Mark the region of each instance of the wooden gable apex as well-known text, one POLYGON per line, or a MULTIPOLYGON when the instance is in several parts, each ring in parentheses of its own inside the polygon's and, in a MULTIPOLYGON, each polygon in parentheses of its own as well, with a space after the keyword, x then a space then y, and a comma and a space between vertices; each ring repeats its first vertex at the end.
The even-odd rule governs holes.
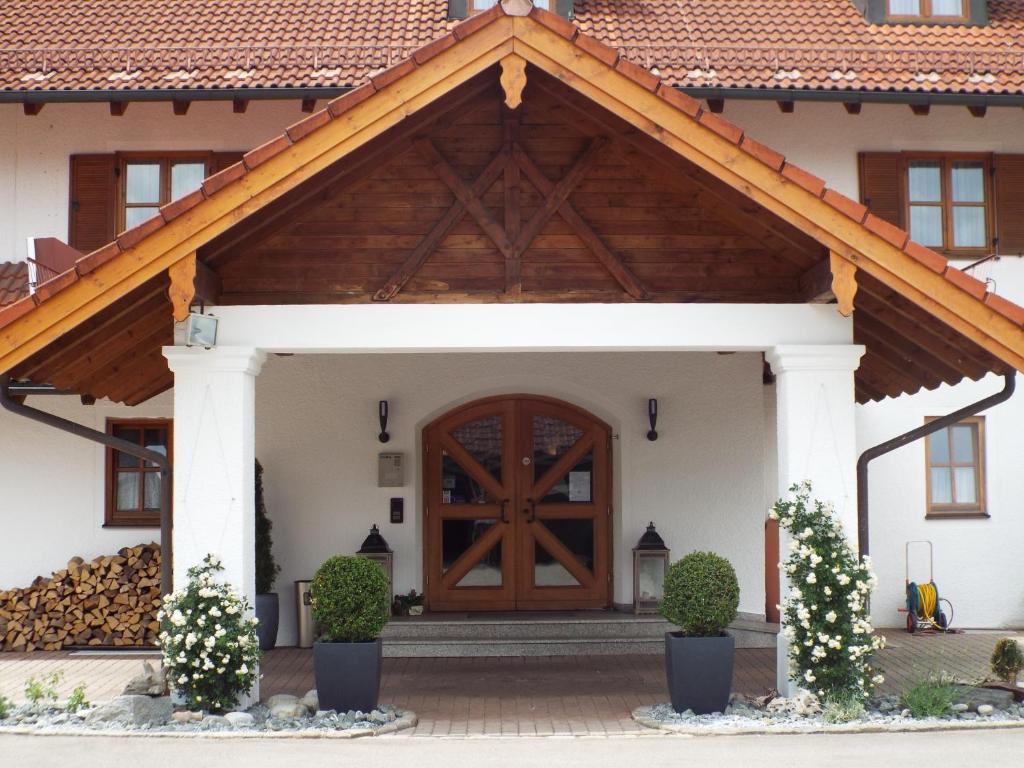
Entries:
MULTIPOLYGON (((202 189, 169 204, 156 217, 121 235, 115 242, 82 258, 73 268, 44 285, 34 294, 0 311, 0 371, 9 371, 104 309, 155 279, 163 280, 172 266, 194 257, 199 248, 490 67, 505 61, 507 72, 523 74, 523 61, 562 83, 705 172, 722 181, 823 245, 848 286, 851 271, 838 265, 853 265, 866 280, 877 281, 1005 364, 1024 371, 1024 309, 986 291, 985 285, 948 265, 942 257, 910 241, 907 233, 868 213, 864 207, 826 187, 824 182, 744 135, 741 129, 700 107, 698 102, 661 83, 655 75, 619 57, 616 51, 583 35, 570 22, 536 8, 517 16, 529 7, 519 0, 508 0, 458 25, 451 34, 432 43, 245 156, 243 161, 204 181, 202 189)), ((515 98, 520 85, 514 73, 503 85, 509 98, 515 98)))

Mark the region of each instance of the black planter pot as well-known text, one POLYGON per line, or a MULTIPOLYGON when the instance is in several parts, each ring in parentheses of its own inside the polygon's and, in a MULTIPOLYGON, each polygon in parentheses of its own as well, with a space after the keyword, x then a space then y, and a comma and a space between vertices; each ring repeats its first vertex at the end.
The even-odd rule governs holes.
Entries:
POLYGON ((256 594, 254 609, 258 622, 256 630, 260 649, 265 651, 275 648, 279 622, 279 599, 276 593, 256 594))
POLYGON ((381 658, 382 642, 380 638, 367 642, 315 642, 313 647, 315 679, 320 709, 331 710, 341 713, 351 711, 369 712, 376 708, 378 702, 381 673, 381 658))
POLYGON ((677 713, 690 709, 696 714, 707 714, 724 711, 729 702, 734 663, 735 639, 731 636, 725 635, 718 637, 686 637, 676 632, 668 632, 665 638, 665 662, 667 678, 673 708, 677 713))

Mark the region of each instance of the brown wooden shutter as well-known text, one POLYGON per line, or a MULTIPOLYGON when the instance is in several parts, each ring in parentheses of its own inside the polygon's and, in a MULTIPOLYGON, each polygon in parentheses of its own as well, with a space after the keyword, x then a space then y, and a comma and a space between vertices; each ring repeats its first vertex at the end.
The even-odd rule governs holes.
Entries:
POLYGON ((897 226, 903 227, 902 176, 902 156, 898 153, 874 153, 866 152, 859 155, 859 169, 861 202, 865 205, 877 216, 897 226))
POLYGON ((998 155, 994 156, 994 182, 995 238, 994 249, 996 253, 1006 255, 1024 255, 1024 155, 998 155))
POLYGON ((238 162, 242 159, 244 152, 215 152, 212 157, 210 175, 217 173, 238 162))
POLYGON ((116 157, 112 154, 100 155, 71 155, 69 228, 68 244, 85 254, 112 242, 115 236, 117 203, 116 196, 116 157))

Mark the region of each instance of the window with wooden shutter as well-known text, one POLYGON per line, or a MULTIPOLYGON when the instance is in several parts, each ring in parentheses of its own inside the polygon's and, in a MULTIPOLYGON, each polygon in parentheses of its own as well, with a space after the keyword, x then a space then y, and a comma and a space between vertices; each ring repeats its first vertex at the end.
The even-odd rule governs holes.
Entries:
POLYGON ((70 174, 70 202, 68 244, 77 250, 86 253, 101 247, 114 239, 117 215, 117 193, 116 158, 114 154, 98 155, 72 155, 70 174))
POLYGON ((1003 255, 1024 255, 1024 155, 1002 155, 996 154, 993 161, 994 172, 993 179, 994 195, 996 252, 1003 255))
POLYGON ((218 172, 241 160, 243 152, 193 152, 163 153, 143 152, 75 155, 71 157, 69 227, 68 244, 82 253, 88 253, 109 243, 121 232, 154 215, 161 206, 197 188, 203 178, 218 172))
POLYGON ((859 155, 859 169, 861 202, 865 205, 877 216, 897 226, 903 227, 902 178, 903 163, 901 153, 878 153, 866 152, 859 155))

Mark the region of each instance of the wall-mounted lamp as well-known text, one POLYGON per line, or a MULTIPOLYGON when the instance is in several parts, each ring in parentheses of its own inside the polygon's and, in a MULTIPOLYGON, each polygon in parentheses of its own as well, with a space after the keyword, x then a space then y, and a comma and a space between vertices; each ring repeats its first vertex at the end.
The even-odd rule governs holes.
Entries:
POLYGON ((658 433, 656 429, 658 410, 658 404, 657 399, 651 398, 648 402, 648 414, 650 429, 647 433, 647 439, 650 441, 656 441, 658 438, 658 433))
POLYGON ((390 438, 387 428, 389 412, 389 406, 388 401, 382 399, 379 403, 379 413, 380 433, 378 438, 381 443, 387 443, 390 438))

